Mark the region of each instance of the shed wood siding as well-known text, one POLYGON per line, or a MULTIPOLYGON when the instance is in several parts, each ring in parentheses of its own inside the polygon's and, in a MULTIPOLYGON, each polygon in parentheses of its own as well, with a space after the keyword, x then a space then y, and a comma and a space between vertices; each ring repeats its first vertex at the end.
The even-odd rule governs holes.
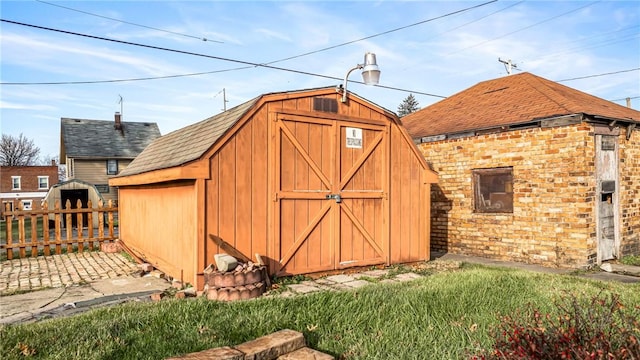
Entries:
POLYGON ((119 212, 120 238, 125 240, 125 244, 160 269, 164 269, 176 279, 184 278, 188 282, 192 282, 196 277, 197 272, 196 253, 198 248, 196 233, 197 217, 196 188, 194 181, 185 181, 165 184, 120 188, 119 212))
MULTIPOLYGON (((206 182, 206 232, 219 237, 250 258, 254 258, 254 253, 267 254, 268 220, 269 193, 267 185, 268 172, 267 141, 268 137, 266 116, 262 116, 266 111, 261 110, 254 121, 248 122, 209 159, 211 177, 206 182)), ((206 239, 205 264, 213 263, 213 256, 220 252, 217 245, 206 239)))
POLYGON ((537 128, 420 144, 424 156, 432 161, 442 181, 432 190, 432 250, 467 254, 498 259, 563 266, 586 265, 589 258, 595 261, 596 248, 595 205, 596 186, 593 171, 595 148, 592 126, 582 123, 574 125, 551 128, 537 128), (489 168, 513 166, 513 214, 474 213, 472 174, 473 168, 489 168))
POLYGON ((228 124, 229 128, 219 130, 210 147, 197 158, 167 167, 162 165, 162 149, 178 149, 185 133, 173 133, 151 144, 132 164, 128 173, 110 182, 120 187, 121 238, 170 276, 203 286, 203 270, 221 250, 209 239, 210 235, 219 237, 251 259, 258 253, 268 262, 271 273, 298 274, 356 266, 424 260, 429 256, 428 184, 437 180, 406 132, 399 125, 395 115, 354 96, 346 106, 338 102, 341 96, 333 88, 266 95, 240 107, 184 129, 228 124), (362 129, 363 148, 346 148, 347 127, 362 129), (317 111, 312 108, 317 96, 336 102, 338 113, 317 111), (342 202, 325 198, 340 193, 342 202), (232 113, 238 117, 237 121, 230 118, 232 113), (177 178, 191 180, 178 183, 177 178))
POLYGON ((640 131, 634 129, 629 140, 626 139, 626 132, 622 131, 619 139, 620 149, 620 200, 622 212, 621 213, 621 240, 620 256, 640 254, 640 131))

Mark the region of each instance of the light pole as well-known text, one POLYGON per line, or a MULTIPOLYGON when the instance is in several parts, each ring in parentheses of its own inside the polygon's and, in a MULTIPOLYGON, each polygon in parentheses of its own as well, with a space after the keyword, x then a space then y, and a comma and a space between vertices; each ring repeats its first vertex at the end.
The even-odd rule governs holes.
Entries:
POLYGON ((379 83, 380 71, 376 61, 376 55, 370 52, 366 52, 364 58, 364 64, 358 64, 353 68, 348 71, 344 78, 342 88, 343 94, 341 102, 346 103, 347 97, 347 84, 348 78, 351 72, 358 69, 362 69, 363 82, 367 85, 375 85, 379 83))

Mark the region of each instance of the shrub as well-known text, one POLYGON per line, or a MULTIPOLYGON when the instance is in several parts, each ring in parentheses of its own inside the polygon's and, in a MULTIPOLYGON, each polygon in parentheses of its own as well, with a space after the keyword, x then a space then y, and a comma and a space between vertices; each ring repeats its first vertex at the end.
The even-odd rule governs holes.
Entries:
POLYGON ((557 310, 555 314, 544 314, 536 309, 531 309, 526 316, 520 312, 512 316, 504 316, 493 334, 495 341, 494 348, 471 358, 476 360, 486 359, 640 359, 640 306, 625 308, 620 301, 618 296, 613 294, 609 296, 598 294, 586 302, 581 302, 576 296, 570 296, 561 302, 556 303, 557 310))

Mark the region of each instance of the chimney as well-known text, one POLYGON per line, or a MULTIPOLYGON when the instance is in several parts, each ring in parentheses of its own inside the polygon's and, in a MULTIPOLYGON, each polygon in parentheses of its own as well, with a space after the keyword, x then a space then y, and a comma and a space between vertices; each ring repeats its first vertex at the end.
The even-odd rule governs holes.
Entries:
POLYGON ((51 161, 51 166, 57 166, 56 161, 57 160, 53 159, 51 161))
POLYGON ((122 130, 121 117, 121 113, 119 112, 115 112, 115 123, 114 128, 117 130, 122 130))
POLYGON ((626 106, 629 108, 631 108, 631 99, 632 98, 628 97, 626 99, 626 106))

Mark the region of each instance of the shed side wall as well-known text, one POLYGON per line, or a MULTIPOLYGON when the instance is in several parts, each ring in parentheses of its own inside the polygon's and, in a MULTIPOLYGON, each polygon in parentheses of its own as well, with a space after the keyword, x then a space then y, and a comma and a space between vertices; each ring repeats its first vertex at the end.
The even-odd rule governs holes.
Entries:
POLYGON ((407 143, 397 126, 391 126, 390 194, 389 198, 390 204, 390 263, 396 263, 411 262, 429 259, 429 246, 430 230, 428 226, 430 216, 429 211, 430 197, 429 192, 430 184, 425 183, 425 177, 423 173, 427 170, 415 155, 410 147, 415 145, 407 143))
POLYGON ((593 131, 590 125, 583 123, 574 125, 551 128, 537 128, 420 144, 421 151, 439 174, 440 182, 432 186, 432 208, 431 251, 443 251, 498 259, 557 266, 584 266, 596 261, 595 203, 594 144, 593 131), (514 203, 513 213, 474 213, 472 169, 513 167, 513 181, 514 203))
POLYGON ((136 187, 124 187, 120 189, 119 217, 120 221, 120 237, 122 241, 149 262, 169 276, 197 285, 197 279, 195 270, 197 243, 197 225, 195 189, 193 181, 185 182, 136 187))

